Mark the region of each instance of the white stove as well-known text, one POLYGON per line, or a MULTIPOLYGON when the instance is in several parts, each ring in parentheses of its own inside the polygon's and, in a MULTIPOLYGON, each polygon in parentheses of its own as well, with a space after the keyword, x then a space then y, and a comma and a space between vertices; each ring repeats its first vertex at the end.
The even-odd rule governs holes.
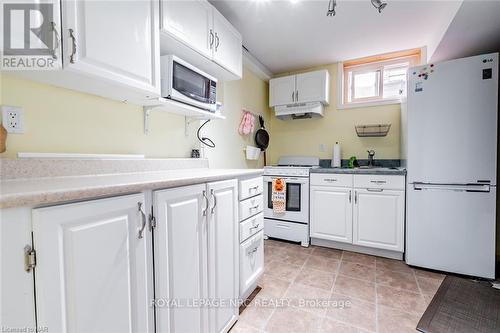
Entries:
POLYGON ((269 166, 264 168, 264 197, 265 201, 264 216, 265 234, 269 237, 299 242, 306 247, 309 245, 309 177, 310 169, 319 167, 319 157, 291 156, 284 156, 279 159, 277 166, 269 166), (281 213, 277 213, 273 211, 272 196, 272 181, 277 178, 284 179, 286 186, 286 197, 285 212, 281 213))

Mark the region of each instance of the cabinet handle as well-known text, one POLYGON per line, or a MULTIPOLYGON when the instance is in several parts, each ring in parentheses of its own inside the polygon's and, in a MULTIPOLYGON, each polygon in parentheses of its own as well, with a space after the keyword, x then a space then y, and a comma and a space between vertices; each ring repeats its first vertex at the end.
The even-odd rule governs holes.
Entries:
POLYGON ((349 203, 351 203, 352 192, 350 189, 349 194, 349 203))
POLYGON ((253 249, 249 251, 248 250, 248 255, 252 255, 253 253, 257 252, 259 246, 258 246, 253 249))
POLYGON ((214 34, 212 29, 210 29, 210 49, 214 48, 213 47, 214 41, 214 34))
POLYGON ((256 224, 256 225, 249 228, 251 230, 258 228, 260 224, 256 224))
POLYGON ((215 45, 215 49, 216 53, 219 46, 220 42, 219 37, 216 31, 215 33, 215 37, 216 43, 215 45))
POLYGON ((70 56, 70 63, 75 63, 75 57, 77 50, 76 38, 74 34, 74 30, 73 29, 69 29, 69 33, 72 40, 72 52, 70 56))
POLYGON ((367 188, 367 191, 374 192, 383 192, 383 189, 377 188, 367 188))
POLYGON ((299 98, 299 93, 297 89, 295 96, 296 98, 297 103, 299 98))
POLYGON ((55 22, 51 22, 51 26, 53 31, 55 42, 55 44, 52 50, 52 58, 55 60, 57 60, 57 51, 60 45, 59 38, 60 40, 59 34, 56 28, 56 24, 55 22))
POLYGON ((354 194, 355 204, 357 204, 358 199, 357 195, 357 191, 353 192, 356 194, 354 194))
POLYGON ((293 96, 295 96, 295 92, 292 92, 292 101, 294 102, 295 101, 295 97, 293 96))
POLYGON ((212 208, 211 209, 211 214, 214 214, 215 207, 217 206, 217 200, 213 189, 211 189, 211 195, 214 199, 214 204, 212 208))
POLYGON ((204 210, 203 208, 203 216, 207 216, 207 212, 209 208, 209 200, 206 194, 206 193, 205 189, 202 193, 203 193, 203 197, 205 198, 206 206, 204 210))
POLYGON ((142 224, 140 229, 139 230, 138 238, 141 239, 143 238, 143 233, 146 226, 146 215, 144 211, 142 206, 143 204, 142 202, 138 202, 138 211, 140 212, 142 220, 142 224))

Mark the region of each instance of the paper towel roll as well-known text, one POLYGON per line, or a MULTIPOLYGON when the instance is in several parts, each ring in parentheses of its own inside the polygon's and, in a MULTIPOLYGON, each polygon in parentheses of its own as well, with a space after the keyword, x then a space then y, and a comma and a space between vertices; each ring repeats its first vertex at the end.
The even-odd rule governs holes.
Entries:
POLYGON ((339 143, 337 142, 336 142, 333 149, 333 157, 331 162, 331 166, 336 168, 340 168, 341 166, 341 148, 339 143))

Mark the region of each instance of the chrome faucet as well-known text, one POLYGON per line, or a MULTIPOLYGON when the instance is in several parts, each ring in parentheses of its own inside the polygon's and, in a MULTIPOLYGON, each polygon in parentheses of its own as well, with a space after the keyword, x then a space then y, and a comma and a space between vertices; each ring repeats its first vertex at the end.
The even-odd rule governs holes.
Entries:
POLYGON ((374 166, 374 161, 375 151, 373 150, 369 150, 367 151, 368 153, 368 166, 370 167, 374 167, 375 165, 374 166))

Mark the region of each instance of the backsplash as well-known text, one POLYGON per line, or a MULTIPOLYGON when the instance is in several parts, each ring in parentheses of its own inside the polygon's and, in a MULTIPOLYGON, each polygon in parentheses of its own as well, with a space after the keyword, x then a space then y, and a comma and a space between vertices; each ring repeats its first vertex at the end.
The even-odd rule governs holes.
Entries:
MULTIPOLYGON (((385 167, 389 168, 394 167, 400 167, 401 165, 401 160, 399 159, 375 159, 375 167, 385 167)), ((330 168, 331 166, 331 159, 321 159, 320 162, 320 167, 325 168, 330 168)), ((368 165, 368 159, 357 159, 358 162, 360 166, 364 166, 368 165)), ((348 159, 342 159, 341 162, 341 167, 345 168, 348 167, 348 159)))

